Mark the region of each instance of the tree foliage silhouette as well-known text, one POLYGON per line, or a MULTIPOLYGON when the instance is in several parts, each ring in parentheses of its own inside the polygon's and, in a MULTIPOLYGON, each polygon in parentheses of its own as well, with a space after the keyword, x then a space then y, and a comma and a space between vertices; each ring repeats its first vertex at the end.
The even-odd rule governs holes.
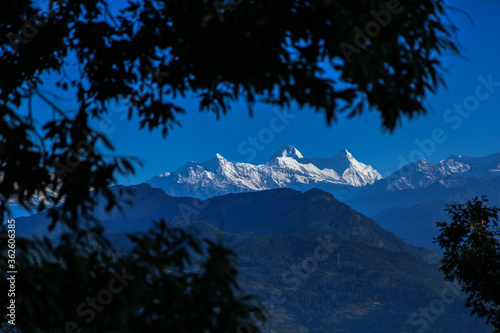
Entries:
POLYGON ((445 210, 450 214, 451 222, 437 222, 441 234, 435 239, 444 251, 440 269, 444 272, 446 280, 460 283, 464 292, 469 295, 464 306, 472 308, 472 314, 476 314, 482 318, 486 318, 500 333, 500 232, 498 220, 499 207, 489 207, 487 198, 483 196, 480 200, 478 196, 464 204, 453 203, 445 210))
MULTIPOLYGON (((243 295, 236 282, 235 254, 221 245, 201 238, 196 234, 178 228, 168 227, 164 220, 156 223, 147 233, 131 236, 132 247, 125 252, 120 252, 103 237, 101 225, 93 225, 76 233, 71 231, 63 234, 57 244, 44 240, 18 239, 16 286, 17 310, 14 327, 21 332, 171 332, 235 332, 238 326, 252 312, 261 313, 253 298, 243 295)), ((2 278, 1 287, 8 291, 7 281, 2 278)), ((2 252, 2 260, 6 259, 2 252)))
MULTIPOLYGON (((160 129, 164 136, 178 123, 177 114, 185 112, 175 99, 180 96, 198 100, 200 110, 214 112, 218 116, 227 112, 232 102, 242 98, 248 103, 250 115, 256 102, 261 102, 289 108, 292 103, 324 112, 327 123, 335 121, 338 112, 348 112, 352 117, 367 109, 380 112, 383 129, 393 130, 400 119, 425 112, 424 97, 442 82, 440 56, 446 52, 458 52, 453 39, 455 27, 444 23, 446 13, 443 1, 427 0, 415 2, 381 1, 259 1, 249 0, 234 2, 177 0, 167 1, 147 0, 131 1, 115 16, 105 0, 50 0, 46 14, 31 0, 18 0, 0 10, 0 213, 3 220, 10 213, 10 202, 16 202, 30 210, 46 211, 52 220, 51 231, 59 224, 68 229, 64 236, 72 240, 53 246, 44 241, 24 240, 26 255, 43 249, 57 260, 39 259, 25 264, 25 284, 34 288, 40 282, 47 306, 55 311, 40 320, 32 309, 42 309, 42 304, 22 302, 23 296, 42 301, 33 294, 20 296, 25 329, 44 328, 66 318, 67 310, 73 308, 62 299, 71 288, 59 277, 60 289, 48 285, 57 270, 74 277, 73 282, 90 292, 104 280, 111 261, 92 252, 83 255, 81 240, 89 237, 98 244, 107 244, 92 212, 97 200, 106 199, 108 210, 121 203, 109 188, 116 180, 117 174, 133 174, 139 162, 132 158, 106 155, 96 147, 101 143, 110 151, 114 148, 104 133, 90 127, 90 118, 103 118, 114 101, 127 101, 129 118, 138 116, 141 126, 151 130, 160 129), (72 115, 61 108, 44 94, 44 89, 74 97, 79 109, 72 115), (38 108, 30 103, 35 96, 50 105, 55 115, 52 120, 39 124, 36 116, 38 108), (97 229, 89 234, 77 221, 95 223, 97 229), (54 87, 43 79, 54 73, 59 75, 54 87), (27 114, 20 111, 25 104, 28 109, 27 114), (98 275, 92 266, 102 268, 98 275), (76 276, 68 267, 82 273, 76 276)), ((191 331, 216 331, 233 316, 250 310, 238 302, 231 286, 234 271, 229 256, 221 248, 217 250, 205 252, 208 284, 220 282, 226 304, 234 304, 232 315, 226 316, 223 308, 216 320, 208 312, 195 323, 178 323, 177 331, 189 331, 184 325, 207 325, 191 331), (228 264, 212 270, 218 258, 228 264)), ((108 310, 112 322, 102 322, 101 332, 134 327, 139 299, 124 297, 115 304, 123 304, 122 314, 108 310)), ((145 276, 136 284, 150 291, 173 287, 174 276, 159 270, 160 278, 145 276)), ((151 296, 148 305, 152 307, 150 320, 164 323, 164 315, 158 312, 164 306, 151 296)), ((157 250, 156 257, 149 257, 152 265, 166 265, 157 250)), ((127 264, 140 270, 140 259, 129 257, 127 264)), ((202 304, 213 306, 203 293, 194 293, 202 304)), ((195 283, 181 273, 179 283, 195 283)), ((171 318, 187 318, 175 308, 171 318)), ((139 251, 136 256, 149 255, 139 251)), ((124 292, 134 294, 136 289, 124 292)))

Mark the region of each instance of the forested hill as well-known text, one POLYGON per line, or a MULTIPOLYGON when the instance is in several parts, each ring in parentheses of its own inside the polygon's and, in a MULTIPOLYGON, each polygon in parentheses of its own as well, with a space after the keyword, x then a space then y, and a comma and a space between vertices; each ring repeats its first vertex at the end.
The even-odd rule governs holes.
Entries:
MULTIPOLYGON (((114 191, 125 190, 130 192, 123 197, 123 212, 116 209, 106 213, 104 202, 95 208, 98 218, 107 230, 115 232, 130 232, 148 229, 151 221, 163 218, 167 221, 175 217, 203 220, 229 233, 260 236, 302 234, 311 232, 330 235, 335 240, 361 241, 373 246, 393 251, 411 253, 435 262, 438 257, 432 252, 408 245, 393 234, 386 231, 374 221, 336 199, 332 194, 316 189, 310 190, 304 193, 289 189, 278 189, 256 192, 230 194, 201 201, 195 198, 171 197, 161 190, 152 188, 146 184, 131 186, 115 186, 114 191), (132 202, 131 206, 125 205, 126 201, 132 202)), ((39 214, 31 217, 19 219, 20 230, 41 233, 45 229, 40 226, 45 224, 43 214, 39 214)))
MULTIPOLYGON (((370 219, 335 198, 332 194, 314 188, 304 193, 289 189, 283 189, 224 195, 203 201, 193 198, 172 197, 145 184, 134 186, 116 186, 113 191, 128 190, 122 202, 129 200, 132 204, 120 210, 105 211, 104 202, 96 208, 97 216, 110 235, 146 231, 151 225, 151 220, 166 219, 171 225, 197 229, 201 235, 222 241, 238 255, 239 278, 246 291, 256 295, 262 300, 269 314, 269 322, 263 332, 414 332, 428 326, 430 332, 489 332, 488 328, 478 320, 472 319, 463 307, 464 297, 444 284, 444 277, 438 270, 438 254, 408 245, 370 219), (419 312, 441 296, 444 292, 450 300, 439 314, 426 319, 419 312)), ((31 217, 16 219, 19 233, 45 234, 47 223, 42 213, 31 217)))

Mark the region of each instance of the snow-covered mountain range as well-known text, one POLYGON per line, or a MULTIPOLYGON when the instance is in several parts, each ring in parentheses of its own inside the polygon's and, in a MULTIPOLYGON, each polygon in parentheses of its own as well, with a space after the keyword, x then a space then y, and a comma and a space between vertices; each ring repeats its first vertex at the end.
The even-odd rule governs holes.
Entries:
POLYGON ((432 240, 440 234, 436 222, 448 219, 448 215, 445 211, 446 205, 454 201, 463 203, 475 197, 486 195, 492 205, 500 205, 500 153, 484 157, 476 158, 468 156, 451 155, 450 157, 435 164, 422 160, 407 165, 390 176, 363 187, 358 192, 355 198, 348 200, 348 204, 355 209, 375 219, 382 227, 415 244, 439 251, 438 247, 432 240))
POLYGON ((459 179, 480 177, 489 179, 500 176, 500 153, 478 158, 468 156, 452 155, 447 159, 434 164, 423 159, 406 166, 384 179, 372 166, 357 161, 346 149, 329 158, 318 158, 304 157, 294 146, 283 146, 265 164, 257 165, 229 161, 217 153, 213 159, 202 162, 189 162, 177 170, 158 175, 147 181, 152 187, 163 189, 167 194, 174 196, 191 196, 203 199, 224 194, 266 190, 285 187, 302 191, 318 188, 334 194, 339 200, 349 201, 398 191, 424 189, 434 184, 444 188, 455 188, 458 183, 463 184, 459 179))
POLYGON ((423 159, 407 165, 394 173, 390 176, 375 182, 372 186, 368 186, 364 189, 362 194, 375 194, 385 192, 392 192, 402 190, 425 188, 437 182, 445 187, 453 187, 454 185, 452 178, 456 176, 468 178, 477 177, 487 177, 491 178, 500 176, 500 153, 496 153, 485 157, 476 158, 468 156, 452 155, 447 159, 443 160, 436 164, 431 163, 423 159))
POLYGON ((352 198, 359 189, 368 184, 372 184, 377 180, 382 179, 380 173, 370 166, 357 161, 347 150, 343 150, 330 158, 314 158, 304 157, 294 146, 284 146, 272 156, 266 164, 256 165, 248 163, 232 163, 217 153, 213 159, 199 163, 191 161, 177 170, 158 175, 147 181, 152 187, 163 189, 167 194, 174 196, 192 196, 204 199, 219 195, 279 188, 289 188, 304 191, 314 188, 318 188, 328 191, 342 200, 352 198))

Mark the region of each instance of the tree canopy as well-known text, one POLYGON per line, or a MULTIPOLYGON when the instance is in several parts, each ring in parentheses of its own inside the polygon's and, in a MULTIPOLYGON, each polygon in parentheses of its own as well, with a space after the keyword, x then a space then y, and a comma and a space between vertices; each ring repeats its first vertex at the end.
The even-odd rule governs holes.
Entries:
MULTIPOLYGON (((2 308, 10 309, 9 299, 16 299, 14 316, 4 318, 3 324, 15 332, 71 333, 88 332, 172 332, 235 332, 242 323, 253 328, 252 322, 247 322, 250 313, 264 317, 254 298, 243 294, 236 280, 235 253, 220 244, 201 238, 196 233, 169 226, 165 221, 155 222, 147 232, 130 236, 131 246, 123 248, 109 242, 98 225, 75 232, 65 232, 55 244, 46 238, 41 240, 17 239, 14 287, 10 286, 11 281, 3 277, 0 283, 1 289, 17 294, 2 298, 2 308)), ((7 262, 6 251, 1 251, 0 256, 3 262, 7 262)), ((7 239, 0 239, 1 246, 7 249, 7 239)))
POLYGON ((498 220, 499 208, 488 206, 486 197, 480 198, 476 197, 464 204, 453 203, 445 210, 450 214, 451 222, 438 222, 437 226, 441 228, 440 233, 436 240, 444 251, 440 269, 444 272, 446 280, 457 281, 468 295, 465 305, 472 308, 472 314, 476 314, 482 318, 486 318, 500 333, 500 232, 498 220))

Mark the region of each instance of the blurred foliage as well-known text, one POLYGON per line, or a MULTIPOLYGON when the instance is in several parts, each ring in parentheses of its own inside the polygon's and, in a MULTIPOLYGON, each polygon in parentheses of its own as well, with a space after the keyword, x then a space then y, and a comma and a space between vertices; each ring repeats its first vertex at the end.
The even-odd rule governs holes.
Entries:
POLYGON ((450 214, 451 222, 438 222, 437 224, 441 229, 436 241, 444 251, 440 269, 445 273, 446 281, 457 281, 462 286, 462 290, 468 295, 465 305, 472 308, 472 314, 476 314, 482 318, 486 318, 500 333, 500 232, 498 220, 499 207, 488 207, 488 199, 484 196, 480 199, 476 197, 465 204, 453 203, 445 210, 450 214))
MULTIPOLYGON (((239 318, 247 318, 250 312, 261 313, 254 298, 243 295, 236 280, 235 254, 221 245, 181 229, 168 227, 162 220, 146 233, 129 236, 133 246, 122 253, 104 237, 100 225, 76 232, 70 231, 62 234, 58 243, 53 243, 46 238, 34 241, 21 238, 17 238, 16 265, 16 327, 19 332, 97 332, 235 332, 239 323, 239 318)), ((1 290, 8 290, 8 281, 2 277, 0 284, 1 290)), ((7 260, 6 251, 1 251, 0 259, 3 263, 7 260)), ((2 240, 2 248, 6 248, 6 241, 2 240)), ((1 307, 6 308, 5 297, 1 307)))

